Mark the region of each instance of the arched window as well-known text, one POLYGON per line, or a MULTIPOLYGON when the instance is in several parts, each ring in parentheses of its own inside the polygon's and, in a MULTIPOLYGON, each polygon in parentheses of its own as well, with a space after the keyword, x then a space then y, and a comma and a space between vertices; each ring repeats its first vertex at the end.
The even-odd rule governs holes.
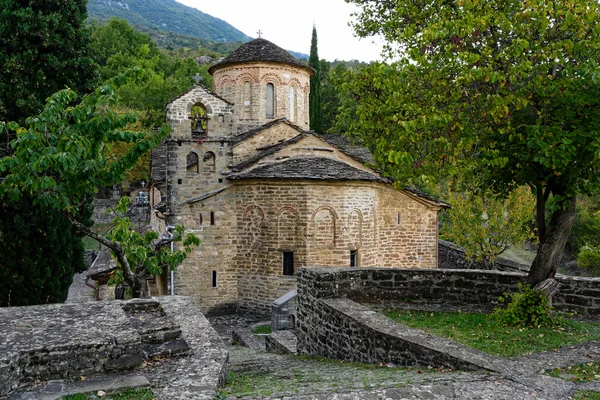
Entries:
POLYGON ((206 152, 203 158, 203 172, 206 173, 214 173, 216 168, 215 169, 215 164, 216 160, 215 155, 213 152, 206 152))
POLYGON ((199 173, 199 159, 198 155, 194 152, 190 152, 186 157, 186 171, 189 173, 199 173))
POLYGON ((270 83, 268 83, 266 89, 266 118, 274 118, 275 116, 275 101, 274 84, 270 83))
POLYGON ((289 91, 289 119, 290 121, 295 122, 296 116, 296 97, 295 88, 292 86, 290 86, 289 91))
POLYGON ((201 103, 196 103, 191 109, 189 118, 191 121, 191 127, 192 137, 199 137, 207 132, 207 125, 208 119, 206 109, 201 103))
POLYGON ((252 97, 251 94, 251 83, 247 81, 244 84, 242 97, 243 107, 244 105, 243 110, 244 118, 249 119, 251 114, 252 97))

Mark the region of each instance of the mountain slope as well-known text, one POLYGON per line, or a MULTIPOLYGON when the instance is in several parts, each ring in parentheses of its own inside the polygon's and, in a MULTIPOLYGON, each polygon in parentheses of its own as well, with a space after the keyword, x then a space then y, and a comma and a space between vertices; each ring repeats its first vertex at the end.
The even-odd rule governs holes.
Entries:
POLYGON ((251 38, 224 21, 204 13, 194 8, 189 7, 172 0, 124 0, 120 1, 110 0, 88 0, 88 14, 90 20, 106 20, 114 16, 127 20, 130 24, 150 28, 155 28, 175 33, 188 35, 220 42, 245 42, 252 39, 251 38))

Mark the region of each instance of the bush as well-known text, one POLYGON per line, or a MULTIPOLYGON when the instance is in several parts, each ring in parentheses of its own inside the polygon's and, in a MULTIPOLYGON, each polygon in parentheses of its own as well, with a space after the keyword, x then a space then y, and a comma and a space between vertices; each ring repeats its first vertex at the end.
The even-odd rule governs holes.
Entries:
POLYGON ((533 326, 537 327, 542 326, 547 326, 560 325, 560 320, 552 316, 551 307, 548 300, 542 291, 534 290, 528 285, 519 284, 520 292, 511 294, 506 293, 499 298, 500 302, 507 304, 507 308, 496 308, 492 314, 500 323, 512 326, 533 326))
POLYGON ((600 246, 595 246, 587 244, 582 246, 577 257, 578 266, 583 269, 588 271, 594 275, 600 275, 600 246))

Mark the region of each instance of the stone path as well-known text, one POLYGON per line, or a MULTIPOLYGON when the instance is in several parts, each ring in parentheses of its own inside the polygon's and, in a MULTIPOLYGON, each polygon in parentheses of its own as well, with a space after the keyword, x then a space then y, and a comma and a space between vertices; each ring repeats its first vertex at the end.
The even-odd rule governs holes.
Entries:
MULTIPOLYGON (((577 384, 538 374, 541 370, 600 360, 600 342, 590 342, 583 345, 566 347, 556 352, 541 353, 508 359, 507 364, 514 366, 504 374, 484 372, 439 371, 428 369, 409 369, 384 366, 378 367, 320 359, 312 357, 274 354, 261 350, 229 345, 230 358, 229 377, 238 381, 233 387, 234 393, 227 389, 222 392, 226 399, 296 400, 368 400, 433 399, 437 400, 454 399, 499 399, 516 400, 533 398, 537 399, 560 400, 568 399, 575 390, 587 390, 600 391, 600 382, 577 384)), ((230 342, 231 330, 248 330, 258 322, 237 316, 230 320, 225 316, 211 322, 225 342, 230 342)))

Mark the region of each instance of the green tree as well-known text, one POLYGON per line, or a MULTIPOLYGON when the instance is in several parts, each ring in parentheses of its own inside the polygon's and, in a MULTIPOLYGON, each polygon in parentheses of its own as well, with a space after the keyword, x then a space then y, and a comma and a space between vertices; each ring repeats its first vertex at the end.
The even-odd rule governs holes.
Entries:
MULTIPOLYGON (((68 86, 84 92, 94 86, 96 66, 89 54, 89 35, 85 24, 86 14, 86 2, 74 0, 56 1, 31 0, 26 2, 13 0, 0 0, 0 121, 22 120, 41 111, 46 98, 56 91, 68 86)), ((0 254, 0 306, 11 305, 26 305, 62 301, 66 299, 73 274, 85 270, 81 238, 77 236, 63 216, 50 208, 34 203, 33 199, 25 195, 16 201, 0 196, 0 246, 3 250, 0 254)), ((0 157, 11 153, 9 144, 11 137, 5 132, 0 132, 0 157)), ((91 213, 90 207, 82 207, 87 214, 91 213)))
POLYGON ((535 206, 535 200, 528 187, 520 187, 511 192, 504 198, 499 198, 490 194, 467 192, 460 193, 452 192, 445 199, 453 206, 444 217, 444 223, 440 232, 441 237, 457 244, 465 249, 467 257, 477 259, 490 267, 502 253, 511 247, 521 245, 534 237, 531 227, 534 220, 533 213, 535 206))
POLYGON ((47 97, 68 85, 77 91, 84 92, 94 87, 95 67, 93 61, 89 54, 89 35, 86 26, 86 0, 30 0, 26 1, 8 0, 0 0, 0 121, 16 120, 20 121, 41 111, 47 97))
MULTIPOLYGON (((373 86, 369 92, 361 94, 361 103, 367 96, 368 112, 359 103, 353 126, 355 131, 363 130, 367 142, 373 141, 386 152, 389 161, 425 180, 440 173, 441 167, 478 177, 484 185, 495 191, 506 193, 516 186, 528 185, 536 192, 537 222, 540 247, 527 279, 532 285, 554 275, 575 215, 576 195, 596 193, 600 184, 599 163, 600 93, 598 61, 600 57, 600 10, 597 2, 585 0, 547 2, 543 1, 494 0, 483 2, 475 0, 454 1, 375 2, 368 0, 348 0, 361 7, 355 28, 359 36, 380 34, 388 41, 386 52, 400 59, 395 65, 373 67, 374 75, 367 77, 373 86), (545 225, 546 212, 550 214, 549 223, 545 225), (373 108, 377 103, 383 108, 378 111, 373 108), (399 91, 385 87, 386 82, 399 91)), ((364 82, 356 82, 356 86, 366 87, 364 82)))
MULTIPOLYGON (((0 129, 16 132, 16 139, 11 143, 14 153, 0 160, 0 172, 4 177, 0 184, 0 195, 16 201, 25 196, 31 197, 35 203, 61 212, 74 228, 111 249, 116 258, 122 278, 132 289, 134 297, 144 297, 146 293, 146 275, 159 273, 165 268, 175 268, 200 241, 193 235, 183 236, 183 227, 177 227, 174 241, 183 241, 183 248, 173 253, 164 249, 170 240, 159 240, 155 232, 139 235, 131 230, 130 221, 124 217, 116 217, 111 235, 106 239, 86 226, 80 206, 99 189, 121 181, 125 172, 136 164, 140 157, 168 135, 168 127, 163 126, 156 133, 130 131, 127 126, 137 120, 133 113, 121 114, 114 111, 116 95, 110 86, 104 86, 85 96, 76 105, 77 94, 68 88, 50 96, 43 112, 36 116, 27 119, 25 128, 13 123, 0 125, 0 129), (120 142, 132 144, 126 153, 117 159, 105 157, 107 144, 120 142)), ((126 210, 127 201, 124 197, 115 211, 121 213, 126 210)))
POLYGON ((92 47, 96 62, 100 67, 101 77, 103 81, 114 77, 134 67, 142 68, 146 74, 144 80, 133 80, 117 87, 116 92, 119 104, 123 107, 144 112, 142 124, 147 127, 160 125, 166 118, 164 105, 174 97, 180 94, 192 86, 192 77, 198 72, 204 79, 205 85, 210 85, 212 77, 208 73, 208 65, 200 66, 190 57, 176 57, 158 48, 147 34, 138 32, 124 20, 113 18, 105 25, 94 24, 92 28, 92 47))
POLYGON ((30 197, 24 197, 18 204, 6 201, 0 202, 0 249, 0 307, 65 302, 75 272, 81 272, 86 269, 83 260, 84 248, 68 220, 54 210, 33 205, 30 197))
POLYGON ((309 110, 310 116, 309 114, 310 129, 322 134, 323 126, 323 116, 322 103, 320 62, 318 54, 318 47, 316 26, 313 25, 311 44, 311 49, 309 59, 309 65, 317 71, 310 78, 309 110))

